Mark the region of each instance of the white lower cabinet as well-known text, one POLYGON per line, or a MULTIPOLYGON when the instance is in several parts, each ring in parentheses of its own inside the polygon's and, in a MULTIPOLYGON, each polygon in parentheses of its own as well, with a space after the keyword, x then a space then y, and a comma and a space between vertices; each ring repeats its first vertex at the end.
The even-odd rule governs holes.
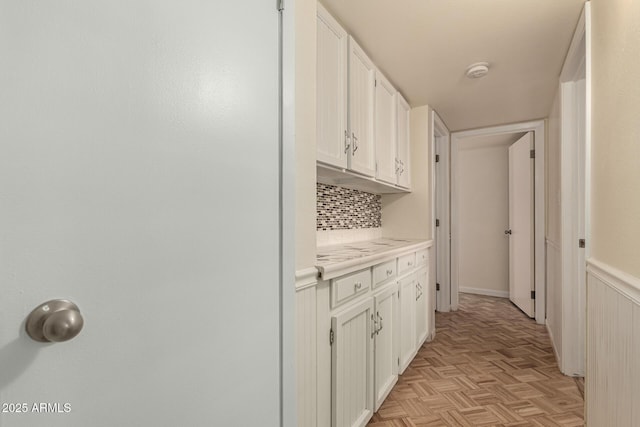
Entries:
POLYGON ((365 426, 373 414, 373 340, 374 334, 372 318, 373 314, 373 298, 369 297, 346 310, 333 316, 331 320, 333 338, 331 363, 332 367, 332 426, 337 427, 356 427, 365 426))
POLYGON ((434 332, 432 298, 428 280, 428 261, 411 251, 359 269, 357 265, 342 275, 318 282, 316 297, 317 305, 317 423, 314 427, 354 427, 365 426, 373 415, 381 406, 398 380, 398 376, 406 369, 427 337, 434 332), (426 261, 416 264, 417 259, 426 261), (396 271, 403 273, 396 276, 396 271))
POLYGON ((402 374, 412 360, 416 353, 416 274, 414 273, 401 278, 398 282, 399 286, 399 303, 400 320, 399 325, 400 329, 399 336, 399 346, 400 350, 399 359, 399 373, 402 374))
POLYGON ((397 347, 396 343, 397 339, 398 299, 398 286, 395 282, 386 286, 379 292, 374 295, 374 325, 375 329, 374 346, 374 397, 375 401, 374 410, 378 410, 398 380, 397 347))

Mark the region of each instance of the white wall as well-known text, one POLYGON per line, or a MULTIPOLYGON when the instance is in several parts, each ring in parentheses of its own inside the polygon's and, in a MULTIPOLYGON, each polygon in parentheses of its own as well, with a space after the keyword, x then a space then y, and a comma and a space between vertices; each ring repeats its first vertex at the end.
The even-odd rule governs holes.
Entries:
POLYGON ((296 269, 300 270, 314 266, 316 259, 316 4, 316 0, 295 0, 296 59, 295 94, 296 170, 296 190, 295 194, 296 202, 296 269))
POLYGON ((586 420, 589 425, 606 425, 629 426, 636 425, 640 415, 638 407, 640 376, 640 313, 638 309, 640 282, 640 266, 638 244, 640 240, 640 123, 640 87, 637 83, 640 67, 640 2, 624 0, 591 0, 592 18, 592 171, 592 233, 590 269, 588 273, 586 405, 586 420), (594 264, 600 266, 594 271, 594 264))
POLYGON ((508 297, 509 285, 509 237, 503 233, 509 228, 509 199, 508 188, 509 178, 508 147, 523 134, 512 134, 462 139, 458 145, 457 189, 458 219, 458 272, 460 291, 484 293, 497 296, 508 297))
POLYGON ((561 218, 561 176, 560 172, 561 152, 560 93, 556 93, 548 121, 547 158, 546 164, 547 168, 546 192, 547 204, 546 252, 547 260, 547 317, 546 322, 553 343, 556 356, 561 360, 562 350, 562 295, 561 218))
POLYGON ((388 237, 424 239, 431 239, 431 211, 430 176, 431 172, 429 148, 431 128, 431 108, 427 105, 411 109, 411 131, 410 135, 411 151, 411 177, 412 193, 382 195, 382 218, 383 236, 388 237))
POLYGON ((639 1, 617 0, 593 0, 592 5, 593 14, 592 103, 593 107, 592 136, 593 181, 592 208, 592 257, 640 278, 640 264, 638 244, 640 237, 640 89, 637 78, 640 73, 640 5, 639 1))

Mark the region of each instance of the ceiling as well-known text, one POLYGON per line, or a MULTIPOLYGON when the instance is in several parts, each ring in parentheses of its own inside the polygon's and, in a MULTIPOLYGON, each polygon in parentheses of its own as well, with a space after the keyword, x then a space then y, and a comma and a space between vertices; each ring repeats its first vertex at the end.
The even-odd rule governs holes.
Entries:
POLYGON ((358 42, 380 69, 405 97, 412 107, 428 104, 437 111, 451 131, 469 129, 547 117, 557 88, 559 74, 585 0, 322 0, 323 4, 358 42), (468 79, 464 75, 469 64, 481 61, 489 62, 490 70, 488 76, 478 79, 468 79))

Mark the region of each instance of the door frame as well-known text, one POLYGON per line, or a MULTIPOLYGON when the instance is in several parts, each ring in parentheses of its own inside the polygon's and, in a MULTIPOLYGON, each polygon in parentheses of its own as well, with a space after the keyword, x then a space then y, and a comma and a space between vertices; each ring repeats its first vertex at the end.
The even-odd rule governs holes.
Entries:
POLYGON ((450 212, 449 160, 450 146, 450 131, 435 110, 431 110, 431 124, 429 165, 434 165, 431 169, 431 234, 434 240, 434 250, 432 263, 435 267, 430 275, 432 289, 436 289, 436 283, 440 283, 440 290, 436 292, 436 310, 442 312, 457 310, 457 298, 453 307, 450 289, 450 212), (436 219, 440 220, 440 228, 443 234, 449 238, 438 239, 436 231, 436 219), (442 147, 437 147, 436 138, 442 138, 442 147), (436 168, 436 153, 441 157, 436 168), (438 200, 438 194, 442 195, 442 200, 438 200))
POLYGON ((279 315, 280 333, 280 427, 293 427, 297 425, 297 408, 295 332, 295 211, 295 179, 296 173, 295 146, 296 142, 295 123, 296 118, 295 111, 296 36, 295 25, 296 21, 294 4, 288 4, 286 8, 279 8, 279 49, 280 53, 279 64, 279 76, 280 98, 278 103, 279 117, 279 136, 280 168, 279 172, 280 190, 279 194, 280 204, 280 252, 279 291, 280 311, 279 315))
POLYGON ((535 167, 534 171, 535 193, 534 198, 535 208, 534 221, 535 229, 534 240, 535 264, 534 268, 535 280, 535 318, 537 323, 544 324, 546 317, 546 298, 545 225, 545 123, 544 119, 519 123, 495 126, 451 133, 451 190, 450 194, 451 202, 451 279, 450 283, 451 301, 451 306, 453 310, 457 309, 459 288, 459 258, 458 254, 459 242, 459 203, 457 198, 459 193, 457 173, 459 166, 458 158, 460 141, 467 138, 514 133, 533 132, 535 149, 535 167))
POLYGON ((591 156, 591 110, 590 3, 586 2, 577 26, 559 78, 561 145, 560 165, 561 175, 561 278, 561 291, 563 304, 561 324, 563 345, 560 370, 567 375, 583 376, 585 372, 586 322, 586 260, 590 255, 591 232, 590 228, 591 156), (585 79, 585 93, 581 94, 577 82, 585 79), (586 239, 585 249, 578 248, 578 239, 586 239), (584 214, 584 222, 576 221, 580 214, 584 214))

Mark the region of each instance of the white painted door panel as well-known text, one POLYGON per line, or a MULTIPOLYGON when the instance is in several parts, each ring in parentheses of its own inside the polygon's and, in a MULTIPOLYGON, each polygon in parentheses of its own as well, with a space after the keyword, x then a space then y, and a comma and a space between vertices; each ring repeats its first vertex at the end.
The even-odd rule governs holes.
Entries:
POLYGON ((349 119, 351 142, 349 169, 371 177, 375 176, 374 115, 375 67, 373 63, 352 37, 349 37, 349 119))
POLYGON ((397 326, 398 304, 397 298, 398 292, 398 284, 394 283, 385 287, 383 291, 374 296, 374 313, 377 331, 375 336, 374 353, 375 372, 374 379, 374 394, 375 404, 374 411, 378 410, 389 393, 398 380, 397 347, 397 326))
POLYGON ((509 221, 511 233, 509 243, 509 270, 510 300, 529 316, 534 317, 534 301, 531 297, 531 293, 534 289, 534 252, 533 248, 534 224, 534 207, 533 203, 534 187, 533 171, 534 161, 530 155, 530 151, 533 147, 533 133, 529 132, 509 147, 509 221))
POLYGON ((410 156, 410 106, 399 92, 397 95, 397 149, 398 153, 397 157, 398 161, 398 185, 409 189, 411 185, 410 156))
POLYGON ((0 413, 2 427, 45 425, 71 427, 240 425, 279 426, 279 287, 278 16, 275 3, 253 0, 238 2, 88 0, 80 2, 3 1, 0 7, 0 117, 0 193, 3 201, 0 211, 0 402, 69 404, 70 413, 0 413), (71 341, 53 344, 36 343, 25 336, 23 321, 32 308, 52 298, 67 298, 77 303, 86 321, 83 331, 71 341), (250 248, 255 255, 247 269, 245 252, 250 248))
POLYGON ((321 162, 342 168, 347 168, 348 151, 346 134, 347 128, 347 45, 348 36, 345 31, 319 2, 317 8, 317 79, 316 83, 317 103, 317 160, 321 162))
POLYGON ((415 306, 416 304, 416 347, 419 348, 426 339, 428 332, 428 301, 429 297, 428 284, 428 271, 426 268, 417 272, 416 291, 415 306))
POLYGON ((332 329, 334 333, 334 342, 332 346, 332 427, 364 427, 373 414, 373 331, 372 327, 373 299, 368 298, 343 312, 332 317, 332 329))
POLYGON ((396 124, 397 120, 396 101, 396 90, 380 71, 376 71, 375 112, 375 131, 376 173, 377 179, 393 184, 397 183, 396 167, 397 161, 397 136, 396 124))
POLYGON ((412 274, 399 280, 400 322, 399 345, 400 349, 399 372, 401 375, 408 366, 415 355, 416 333, 415 306, 416 308, 416 275, 412 274))

